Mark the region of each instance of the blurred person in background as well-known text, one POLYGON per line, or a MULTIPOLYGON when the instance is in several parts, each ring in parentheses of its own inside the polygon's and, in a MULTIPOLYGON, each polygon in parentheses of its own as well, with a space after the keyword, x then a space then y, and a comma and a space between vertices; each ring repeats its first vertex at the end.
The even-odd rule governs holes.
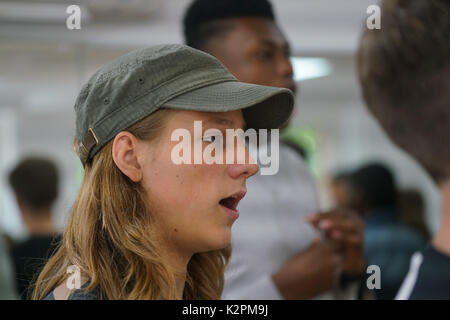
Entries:
POLYGON ((416 252, 426 246, 426 240, 421 233, 401 222, 398 204, 398 193, 392 172, 385 165, 378 163, 371 163, 362 167, 349 176, 350 188, 352 193, 351 200, 348 205, 360 213, 365 222, 364 249, 367 265, 376 265, 380 267, 381 275, 381 289, 373 291, 376 299, 385 300, 393 300, 402 282, 408 271, 410 258, 416 252))
POLYGON ((393 141, 417 160, 430 175, 439 187, 441 193, 442 211, 440 227, 431 244, 411 258, 410 269, 395 299, 450 299, 450 146, 448 141, 450 131, 450 0, 384 0, 381 6, 382 25, 381 30, 372 30, 366 29, 363 33, 358 54, 358 71, 364 99, 369 109, 393 141))
POLYGON ((413 189, 406 189, 404 190, 399 190, 398 195, 399 216, 399 220, 417 231, 428 241, 432 238, 428 227, 426 221, 425 214, 425 210, 424 199, 422 194, 419 190, 413 189))
POLYGON ((13 268, 10 257, 9 252, 5 243, 5 239, 2 232, 0 232, 0 300, 12 300, 17 298, 16 288, 14 278, 13 268))
POLYGON ((17 288, 22 298, 27 300, 30 286, 51 254, 55 249, 59 239, 56 228, 52 220, 52 207, 58 195, 59 176, 57 167, 53 161, 42 157, 28 157, 19 162, 15 168, 9 173, 9 182, 14 192, 15 196, 22 220, 26 228, 28 235, 25 240, 13 245, 11 249, 11 254, 14 264, 17 288))
MULTIPOLYGON (((318 198, 315 183, 298 153, 285 144, 279 143, 279 172, 271 176, 256 175, 249 183, 249 192, 240 205, 241 215, 240 222, 233 231, 233 253, 229 267, 226 272, 224 294, 224 299, 292 299, 331 298, 338 297, 329 292, 337 288, 342 274, 348 279, 357 279, 363 271, 362 238, 362 228, 358 218, 344 213, 323 214, 311 216, 308 224, 307 215, 319 211, 318 198), (314 230, 320 224, 327 228, 324 233, 329 241, 319 242, 314 230), (332 245, 338 239, 340 246, 332 245)), ((263 0, 224 0, 218 1, 198 0, 192 2, 186 12, 183 20, 185 44, 204 51, 218 58, 240 81, 270 86, 289 88, 295 93, 297 89, 290 60, 291 53, 289 43, 278 26, 270 2, 263 0)))
POLYGON ((351 208, 352 198, 353 194, 351 186, 350 174, 345 172, 340 172, 333 175, 330 182, 328 186, 329 191, 333 200, 334 204, 337 208, 351 208))

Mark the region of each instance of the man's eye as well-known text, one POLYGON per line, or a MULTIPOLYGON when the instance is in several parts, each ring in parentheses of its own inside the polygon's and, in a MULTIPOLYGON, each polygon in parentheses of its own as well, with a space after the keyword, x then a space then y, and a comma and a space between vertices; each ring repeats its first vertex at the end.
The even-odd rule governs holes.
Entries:
POLYGON ((269 60, 273 58, 273 53, 271 51, 265 50, 264 51, 260 51, 258 54, 258 57, 263 60, 269 60))

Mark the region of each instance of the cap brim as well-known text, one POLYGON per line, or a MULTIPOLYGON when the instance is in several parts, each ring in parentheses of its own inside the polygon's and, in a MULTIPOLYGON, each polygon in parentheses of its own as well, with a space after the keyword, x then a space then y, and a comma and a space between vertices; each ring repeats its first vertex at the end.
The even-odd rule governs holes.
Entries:
POLYGON ((289 89, 272 87, 252 84, 235 81, 228 81, 210 85, 193 90, 178 96, 161 105, 164 108, 210 112, 224 112, 242 109, 244 118, 248 128, 261 129, 267 129, 278 128, 287 122, 292 112, 294 103, 294 98, 293 93, 289 89))

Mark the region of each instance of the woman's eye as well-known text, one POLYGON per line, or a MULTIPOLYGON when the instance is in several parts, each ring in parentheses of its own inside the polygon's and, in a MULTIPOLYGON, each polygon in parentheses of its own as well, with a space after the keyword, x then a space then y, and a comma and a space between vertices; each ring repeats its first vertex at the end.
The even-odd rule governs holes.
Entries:
POLYGON ((207 142, 212 143, 216 141, 217 141, 217 136, 204 136, 203 139, 204 142, 207 142))

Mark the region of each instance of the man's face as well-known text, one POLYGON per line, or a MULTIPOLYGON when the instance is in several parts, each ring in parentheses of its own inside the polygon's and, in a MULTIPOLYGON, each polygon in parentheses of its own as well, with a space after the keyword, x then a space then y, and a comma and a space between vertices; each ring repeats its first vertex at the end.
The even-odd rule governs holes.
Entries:
POLYGON ((233 75, 241 81, 251 83, 270 86, 288 88, 295 92, 296 86, 293 76, 293 69, 289 59, 290 57, 290 50, 289 45, 278 27, 269 19, 252 17, 226 19, 232 28, 222 36, 210 41, 206 47, 206 51, 213 55, 223 63, 233 75))

